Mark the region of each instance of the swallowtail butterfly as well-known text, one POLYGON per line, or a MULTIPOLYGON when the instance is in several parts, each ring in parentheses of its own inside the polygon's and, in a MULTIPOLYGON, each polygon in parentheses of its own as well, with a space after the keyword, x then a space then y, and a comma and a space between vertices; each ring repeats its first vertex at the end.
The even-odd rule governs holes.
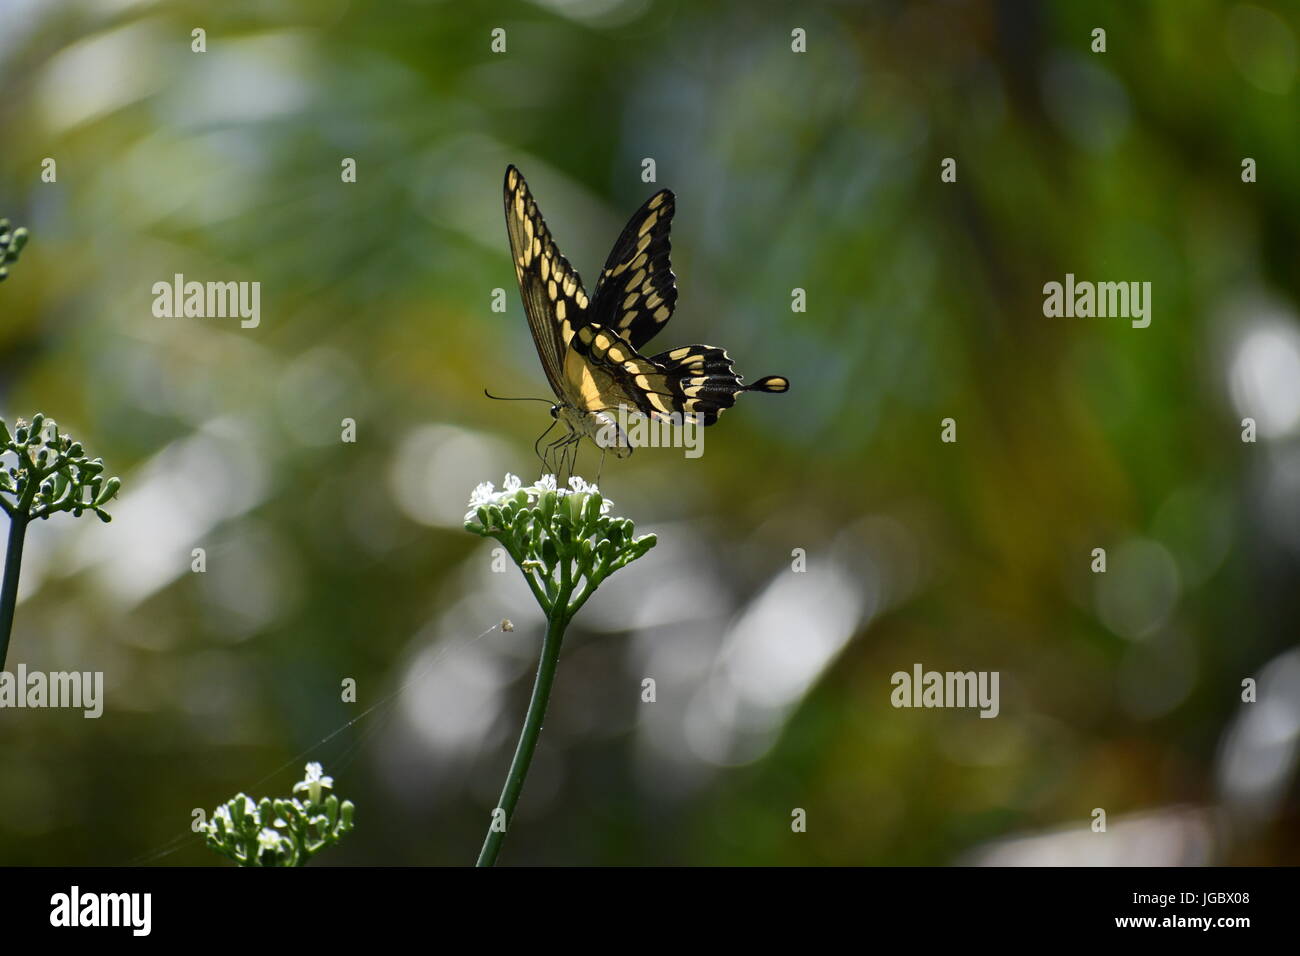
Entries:
POLYGON ((789 383, 785 377, 771 375, 745 386, 724 349, 705 345, 680 346, 646 358, 640 350, 671 319, 678 294, 671 268, 669 230, 675 207, 675 195, 665 188, 649 198, 631 218, 613 247, 590 298, 577 274, 557 248, 521 173, 511 164, 504 175, 504 203, 508 237, 526 316, 544 371, 556 397, 551 415, 566 426, 567 434, 551 447, 576 446, 583 436, 625 458, 632 450, 609 413, 623 405, 651 417, 692 415, 708 426, 745 391, 786 392, 789 383), (619 437, 613 442, 600 439, 612 433, 619 437))

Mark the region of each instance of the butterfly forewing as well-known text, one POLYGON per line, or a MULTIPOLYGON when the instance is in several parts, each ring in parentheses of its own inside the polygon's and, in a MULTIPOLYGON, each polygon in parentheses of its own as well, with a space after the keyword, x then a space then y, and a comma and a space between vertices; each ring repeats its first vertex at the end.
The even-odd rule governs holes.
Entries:
POLYGON ((677 291, 670 263, 670 227, 675 208, 675 197, 670 190, 662 190, 653 196, 633 215, 614 246, 599 278, 593 300, 592 319, 619 334, 635 349, 639 349, 655 335, 672 316, 677 297, 677 291))
POLYGON ((505 216, 512 257, 528 322, 543 368, 558 399, 565 400, 569 397, 565 388, 564 357, 576 329, 585 324, 589 302, 579 276, 559 252, 522 175, 512 164, 507 170, 504 185, 505 216))

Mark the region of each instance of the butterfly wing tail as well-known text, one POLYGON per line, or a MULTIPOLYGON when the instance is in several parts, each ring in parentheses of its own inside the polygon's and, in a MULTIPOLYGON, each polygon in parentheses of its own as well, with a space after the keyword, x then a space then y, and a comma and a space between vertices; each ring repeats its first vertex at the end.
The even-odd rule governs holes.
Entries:
POLYGON ((772 375, 763 377, 751 384, 744 387, 744 391, 759 391, 771 393, 783 393, 789 390, 789 380, 782 376, 772 375))

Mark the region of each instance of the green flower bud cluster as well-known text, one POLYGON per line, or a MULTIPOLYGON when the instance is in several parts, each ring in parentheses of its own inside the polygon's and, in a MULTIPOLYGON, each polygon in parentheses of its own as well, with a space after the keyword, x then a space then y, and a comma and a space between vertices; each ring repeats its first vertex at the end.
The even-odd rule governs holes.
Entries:
POLYGON ((4 421, 0 419, 0 505, 11 518, 48 519, 52 514, 67 511, 78 517, 85 511, 92 511, 104 522, 112 520, 103 507, 116 496, 121 486, 120 478, 105 476, 103 459, 87 457, 81 443, 60 432, 57 423, 38 412, 30 423, 18 418, 12 434, 4 421))
POLYGON ((8 276, 8 265, 17 259, 28 238, 28 231, 24 228, 18 228, 11 231, 8 219, 0 218, 0 282, 8 276))
POLYGON ((308 763, 304 780, 294 785, 292 799, 264 797, 256 803, 243 792, 216 809, 210 822, 203 825, 206 845, 241 866, 301 866, 327 846, 337 844, 353 827, 354 805, 325 792, 333 788, 333 778, 323 775, 320 763, 308 763))
POLYGON ((520 569, 543 610, 550 616, 557 607, 570 618, 606 577, 645 554, 657 541, 653 534, 636 537, 633 521, 609 515, 611 503, 597 488, 577 476, 570 479, 570 489, 558 488, 553 476, 545 476, 532 486, 524 487, 516 476, 507 475, 504 489, 496 493, 490 483, 480 484, 471 498, 464 525, 469 532, 498 540, 520 569))

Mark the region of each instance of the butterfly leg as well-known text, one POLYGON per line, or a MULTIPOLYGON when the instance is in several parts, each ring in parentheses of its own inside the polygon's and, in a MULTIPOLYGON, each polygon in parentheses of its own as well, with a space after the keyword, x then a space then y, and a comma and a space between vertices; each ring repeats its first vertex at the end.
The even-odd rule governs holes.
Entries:
POLYGON ((567 434, 552 441, 546 448, 543 458, 543 464, 552 474, 556 475, 558 482, 563 461, 564 446, 572 439, 572 435, 567 434), (552 459, 552 455, 559 456, 552 459))
POLYGON ((574 433, 567 437, 561 444, 558 450, 559 457, 557 463, 559 467, 557 473, 557 482, 564 483, 573 475, 576 464, 577 451, 581 440, 581 435, 574 433))
POLYGON ((546 447, 544 459, 549 465, 551 453, 556 449, 563 445, 568 439, 569 435, 562 435, 549 443, 546 447))
POLYGON ((557 482, 562 488, 566 483, 569 472, 567 466, 569 451, 569 447, 572 442, 572 436, 568 436, 558 445, 556 453, 556 469, 555 471, 557 482))
POLYGON ((558 422, 553 421, 551 425, 539 436, 534 445, 534 452, 541 462, 544 474, 548 465, 547 458, 540 449, 541 443, 558 422))

